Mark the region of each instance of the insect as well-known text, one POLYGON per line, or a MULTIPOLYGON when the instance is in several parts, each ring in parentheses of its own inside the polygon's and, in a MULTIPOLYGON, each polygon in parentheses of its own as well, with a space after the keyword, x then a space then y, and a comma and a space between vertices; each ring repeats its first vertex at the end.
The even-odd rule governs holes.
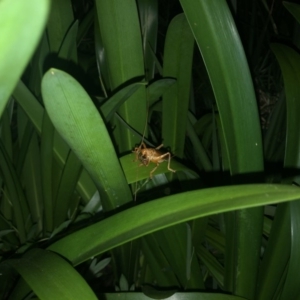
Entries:
POLYGON ((143 166, 148 166, 150 162, 155 163, 156 163, 156 165, 154 169, 150 172, 149 177, 152 178, 153 174, 158 167, 160 163, 165 162, 163 161, 168 161, 168 170, 172 172, 176 172, 176 171, 170 168, 171 155, 170 152, 162 153, 162 152, 158 150, 163 147, 163 144, 155 148, 147 148, 145 143, 143 141, 140 146, 135 148, 133 151, 136 155, 136 157, 135 161, 139 160, 141 162, 140 166, 145 165, 143 166))

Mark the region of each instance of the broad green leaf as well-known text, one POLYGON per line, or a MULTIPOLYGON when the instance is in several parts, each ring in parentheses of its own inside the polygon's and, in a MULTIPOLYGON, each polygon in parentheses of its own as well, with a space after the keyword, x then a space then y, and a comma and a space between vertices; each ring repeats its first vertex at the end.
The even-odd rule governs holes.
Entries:
POLYGON ((99 190, 103 206, 105 210, 110 210, 118 207, 131 200, 131 194, 108 133, 105 125, 101 117, 89 96, 76 80, 66 73, 55 69, 50 69, 45 75, 42 82, 42 94, 47 111, 55 127, 71 148, 80 160, 93 179, 99 190))
POLYGON ((8 260, 7 262, 17 270, 40 299, 48 300, 59 299, 63 300, 66 299, 98 299, 95 295, 84 279, 79 274, 68 262, 56 254, 46 250, 36 249, 32 249, 25 254, 22 258, 8 260))
MULTIPOLYGON (((105 53, 105 60, 109 75, 112 92, 124 85, 130 83, 134 80, 144 80, 144 68, 143 51, 136 0, 130 0, 124 1, 112 0, 108 1, 102 0, 95 0, 100 33, 105 53)), ((145 88, 142 87, 135 93, 120 107, 119 112, 123 119, 139 132, 143 132, 146 120, 146 97, 145 88)), ((132 149, 139 140, 118 122, 116 124, 115 135, 119 150, 121 153, 132 149)))
POLYGON ((251 207, 255 207, 273 203, 300 199, 300 188, 293 186, 260 184, 262 185, 243 185, 211 188, 182 193, 154 200, 128 209, 61 239, 49 247, 49 249, 59 253, 76 265, 98 254, 137 238, 158 230, 183 222, 200 217, 211 215, 222 212, 251 207))
POLYGON ((213 88, 219 111, 226 142, 230 165, 232 174, 255 171, 260 171, 262 168, 262 147, 260 129, 260 125, 256 100, 250 73, 245 55, 235 25, 228 7, 225 0, 220 0, 205 1, 197 0, 182 0, 180 1, 205 63, 210 80, 213 88))
POLYGON ((12 92, 30 59, 38 43, 46 23, 49 7, 49 0, 30 0, 26 1, 20 0, 2 0, 0 3, 0 80, 1 84, 0 89, 0 117, 12 92))
POLYGON ((163 95, 163 115, 162 134, 165 146, 170 147, 173 153, 180 158, 182 158, 184 153, 185 138, 186 132, 188 107, 190 98, 190 94, 192 71, 192 67, 194 44, 194 38, 185 16, 184 14, 180 14, 173 19, 170 24, 167 32, 164 50, 164 56, 163 73, 164 77, 176 78, 176 83, 163 95))
MULTIPOLYGON (((42 125, 43 119, 44 109, 41 105, 36 98, 25 85, 22 81, 19 81, 13 95, 28 117, 32 123, 39 134, 41 134, 42 130, 42 125)), ((95 192, 95 186, 89 176, 85 170, 83 170, 77 186, 78 190, 85 201, 89 201, 92 197, 95 192)), ((69 151, 69 147, 63 139, 56 133, 54 136, 53 147, 54 155, 56 159, 61 167, 65 164, 67 156, 69 151)))
MULTIPOLYGON (((229 170, 232 175, 244 173, 261 172, 263 168, 263 157, 261 131, 258 110, 251 76, 244 51, 235 24, 228 6, 226 0, 180 0, 180 2, 200 51, 213 89, 219 112, 229 165, 229 170)), ((263 214, 261 207, 252 210, 235 212, 234 223, 232 230, 228 231, 225 264, 225 289, 236 294, 253 299, 256 287, 256 275, 259 267, 263 214)))

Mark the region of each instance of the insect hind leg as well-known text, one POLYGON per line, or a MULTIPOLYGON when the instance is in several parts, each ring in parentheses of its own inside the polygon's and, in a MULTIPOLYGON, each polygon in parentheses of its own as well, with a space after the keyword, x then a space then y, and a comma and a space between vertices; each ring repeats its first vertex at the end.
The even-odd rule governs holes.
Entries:
POLYGON ((168 151, 165 155, 166 156, 168 156, 168 170, 174 173, 177 171, 172 169, 171 169, 170 165, 171 159, 171 155, 168 151))

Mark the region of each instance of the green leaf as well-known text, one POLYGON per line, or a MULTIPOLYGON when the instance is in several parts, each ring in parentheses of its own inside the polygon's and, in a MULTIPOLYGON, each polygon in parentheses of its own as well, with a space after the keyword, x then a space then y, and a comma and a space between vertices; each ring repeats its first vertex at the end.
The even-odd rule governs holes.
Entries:
POLYGON ((81 21, 79 25, 77 37, 77 44, 79 45, 88 31, 92 25, 94 20, 95 14, 95 10, 93 7, 84 17, 81 21))
POLYGON ((57 0, 51 0, 51 10, 47 26, 47 34, 50 48, 51 52, 58 53, 67 32, 74 20, 71 0, 63 0, 65 1, 57 0))
POLYGON ((136 206, 121 212, 59 240, 49 247, 49 249, 59 253, 76 265, 96 255, 132 240, 163 228, 193 219, 218 213, 251 207, 255 207, 273 203, 300 199, 300 188, 293 186, 260 184, 262 185, 243 185, 212 188, 182 193, 166 197, 136 206))
POLYGON ((28 87, 33 94, 38 98, 40 99, 41 95, 41 82, 43 75, 45 71, 45 63, 49 57, 50 50, 49 48, 49 44, 46 31, 44 31, 41 40, 29 65, 26 74, 29 77, 28 82, 28 87))
MULTIPOLYGON (((144 79, 144 67, 143 52, 139 19, 136 2, 135 0, 120 1, 116 0, 104 1, 106 0, 95 0, 101 37, 105 53, 105 61, 108 71, 112 92, 118 88, 133 81, 144 79)), ((146 97, 145 88, 142 87, 135 93, 120 107, 119 112, 122 118, 129 124, 139 132, 143 132, 146 119, 146 97)), ((139 142, 138 138, 134 136, 118 122, 116 125, 115 136, 118 144, 119 152, 129 151, 139 142)))
MULTIPOLYGON (((181 223, 175 226, 168 227, 163 230, 156 232, 153 235, 161 249, 162 253, 166 258, 169 263, 171 269, 170 271, 174 273, 179 282, 179 286, 183 287, 189 290, 196 289, 203 289, 205 288, 198 260, 196 256, 191 257, 191 240, 189 237, 188 230, 190 229, 188 224, 181 223), (176 245, 176 249, 174 249, 174 245, 176 245)), ((166 266, 161 266, 162 268, 166 266)))
POLYGON ((58 58, 63 58, 67 60, 71 60, 72 62, 77 63, 77 45, 76 41, 78 29, 78 20, 76 20, 72 26, 70 28, 66 34, 63 41, 58 53, 58 58))
POLYGON ((1 84, 0 89, 0 117, 12 92, 35 49, 43 32, 47 17, 49 8, 49 0, 27 0, 29 1, 17 0, 12 1, 8 0, 2 0, 0 4, 0 80, 1 84), (20 45, 22 49, 20 52, 20 45))
POLYGON ((55 202, 54 222, 54 226, 57 226, 67 219, 69 209, 70 210, 77 206, 77 203, 72 203, 74 199, 72 197, 74 193, 82 168, 82 164, 73 151, 70 151, 60 179, 59 185, 56 197, 55 202))
POLYGON ((10 101, 2 116, 1 121, 1 130, 0 135, 10 159, 12 159, 13 155, 13 148, 12 135, 11 128, 12 118, 12 114, 14 107, 14 101, 10 101))
POLYGON ((155 60, 152 52, 156 51, 157 38, 158 28, 158 15, 159 17, 158 8, 158 0, 138 0, 137 3, 138 6, 140 23, 143 42, 144 57, 145 65, 146 80, 149 81, 154 78, 155 68, 155 60))
POLYGON ((27 203, 25 199, 21 183, 17 175, 13 165, 6 151, 2 141, 0 139, 0 152, 1 170, 1 174, 8 192, 8 195, 14 209, 14 224, 18 232, 19 238, 21 243, 25 243, 26 239, 25 219, 29 214, 27 203))
MULTIPOLYGON (((150 175, 150 172, 154 169, 156 165, 151 163, 147 167, 143 165, 140 167, 141 162, 136 160, 135 154, 131 153, 132 154, 125 155, 120 158, 120 162, 124 171, 126 178, 128 184, 130 184, 143 179, 148 179, 150 175)), ((199 176, 193 171, 189 169, 184 165, 177 161, 174 157, 173 159, 171 159, 170 167, 178 172, 187 172, 191 174, 196 178, 199 176)), ((153 175, 156 175, 164 173, 170 172, 167 167, 168 167, 168 162, 162 162, 159 166, 153 175)))
POLYGON ((167 259, 163 253, 161 249, 157 239, 155 238, 154 234, 149 234, 142 238, 141 239, 141 249, 145 257, 146 265, 144 265, 144 272, 142 279, 141 277, 142 282, 153 282, 146 277, 150 273, 160 284, 160 286, 167 287, 173 287, 179 285, 178 279, 172 271, 171 267, 167 259), (149 267, 149 272, 146 271, 149 267))
MULTIPOLYGON (((226 149, 230 172, 232 175, 244 173, 261 172, 263 168, 263 157, 261 131, 258 110, 251 76, 244 51, 235 24, 228 6, 226 0, 212 0, 208 1, 196 0, 180 0, 180 2, 200 51, 213 89, 219 112, 226 149)), ((259 265, 263 216, 262 208, 257 208, 252 210, 236 212, 232 229, 228 231, 225 264, 225 289, 236 294, 253 299, 255 294, 257 274, 259 265)))
POLYGON ((42 106, 36 98, 22 81, 20 80, 17 84, 15 89, 13 93, 13 97, 17 100, 18 104, 20 105, 35 128, 38 133, 41 134, 42 128, 43 116, 44 110, 42 106))
POLYGON ((163 101, 163 115, 162 134, 164 143, 166 147, 170 147, 172 151, 180 158, 182 158, 184 150, 187 121, 188 106, 189 104, 191 83, 192 67, 194 44, 194 39, 190 28, 184 14, 179 14, 171 22, 168 29, 164 49, 164 56, 163 73, 164 77, 176 78, 176 83, 164 94, 163 101))
MULTIPOLYGON (((39 134, 43 133, 42 132, 42 126, 44 110, 42 106, 36 98, 25 85, 22 81, 19 81, 13 94, 14 98, 18 101, 18 103, 22 108, 32 123, 39 134)), ((66 161, 67 156, 69 151, 69 147, 57 132, 54 135, 53 147, 54 155, 60 166, 63 167, 66 161)), ((85 201, 89 201, 95 192, 95 186, 89 176, 84 169, 78 182, 77 188, 81 195, 85 201)))
POLYGON ((199 257, 199 258, 203 263, 216 281, 217 281, 221 288, 224 286, 224 268, 216 258, 211 252, 201 245, 198 249, 197 253, 199 257))
POLYGON ((10 265, 14 267, 21 275, 39 298, 44 300, 61 299, 61 300, 68 299, 98 299, 85 281, 69 263, 56 254, 49 251, 38 249, 32 249, 25 254, 21 259, 12 259, 7 261, 10 265))
POLYGON ((277 44, 272 44, 271 48, 277 59, 281 69, 283 75, 286 98, 287 114, 286 143, 284 166, 287 168, 300 168, 300 140, 299 135, 300 125, 300 121, 298 112, 300 111, 300 103, 298 99, 300 98, 300 88, 299 84, 300 80, 300 55, 296 51, 289 47, 285 45, 277 44))
POLYGON ((263 300, 266 299, 272 299, 278 289, 282 288, 285 276, 285 271, 289 262, 291 245, 291 230, 290 232, 291 224, 289 210, 289 203, 285 203, 277 206, 276 211, 275 218, 273 222, 267 246, 264 253, 259 272, 257 293, 255 299, 263 300), (270 273, 273 276, 270 278, 270 273))
POLYGON ((191 122, 189 118, 187 121, 187 134, 189 137, 193 146, 194 151, 195 149, 197 159, 196 164, 200 170, 203 169, 208 172, 213 170, 212 169, 212 164, 206 152, 202 143, 199 139, 191 123, 191 122), (200 164, 198 162, 199 160, 200 164))
POLYGON ((180 0, 182 6, 187 19, 205 63, 207 70, 213 89, 219 111, 227 147, 227 153, 230 163, 230 169, 232 174, 262 170, 263 166, 262 155, 262 146, 260 125, 258 112, 255 95, 250 72, 242 45, 239 36, 229 9, 225 0, 220 0, 205 1, 199 0, 180 0))
POLYGON ((300 295, 300 288, 298 276, 298 270, 297 266, 299 266, 300 262, 300 255, 299 257, 300 249, 300 234, 299 236, 300 228, 300 222, 299 218, 300 210, 300 201, 290 202, 290 213, 291 219, 290 217, 291 223, 290 231, 291 237, 291 249, 288 268, 287 275, 281 296, 282 299, 292 299, 296 295, 300 295))
POLYGON ((53 213, 54 209, 53 200, 54 199, 53 192, 53 182, 52 178, 53 174, 52 172, 53 166, 53 145, 54 127, 46 111, 43 115, 43 120, 41 140, 41 175, 43 195, 44 217, 44 232, 52 232, 54 227, 53 220, 53 213))
MULTIPOLYGON (((30 212, 31 217, 33 224, 37 225, 35 236, 38 236, 42 232, 43 226, 43 220, 44 212, 42 204, 42 189, 41 172, 40 153, 40 149, 38 143, 37 135, 38 134, 34 133, 31 138, 27 153, 26 159, 24 164, 23 173, 26 196, 30 212)), ((26 214, 24 217, 27 218, 26 214)))
POLYGON ((45 75, 42 82, 42 94, 47 111, 53 123, 57 130, 66 141, 82 163, 93 179, 99 190, 103 206, 105 210, 110 210, 118 207, 126 203, 131 200, 131 194, 108 133, 105 125, 101 117, 89 96, 76 80, 66 73, 55 69, 50 69, 45 75))
POLYGON ((107 122, 110 121, 114 114, 123 103, 133 94, 141 87, 145 85, 145 83, 134 83, 132 84, 127 86, 119 91, 107 100, 101 107, 101 111, 107 122))

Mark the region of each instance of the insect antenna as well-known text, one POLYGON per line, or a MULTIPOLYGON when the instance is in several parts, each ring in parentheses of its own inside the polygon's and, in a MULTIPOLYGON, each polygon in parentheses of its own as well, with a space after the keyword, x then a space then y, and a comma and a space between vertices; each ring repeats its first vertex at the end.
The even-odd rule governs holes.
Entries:
MULTIPOLYGON (((139 146, 138 147, 136 155, 138 156, 141 150, 141 148, 144 142, 145 138, 146 130, 147 130, 148 118, 149 110, 148 91, 146 87, 146 116, 143 133, 141 141, 139 146)), ((137 168, 136 178, 134 190, 134 200, 136 203, 137 195, 138 191, 149 181, 147 179, 138 189, 138 184, 137 180, 138 176, 139 168, 137 168)))

